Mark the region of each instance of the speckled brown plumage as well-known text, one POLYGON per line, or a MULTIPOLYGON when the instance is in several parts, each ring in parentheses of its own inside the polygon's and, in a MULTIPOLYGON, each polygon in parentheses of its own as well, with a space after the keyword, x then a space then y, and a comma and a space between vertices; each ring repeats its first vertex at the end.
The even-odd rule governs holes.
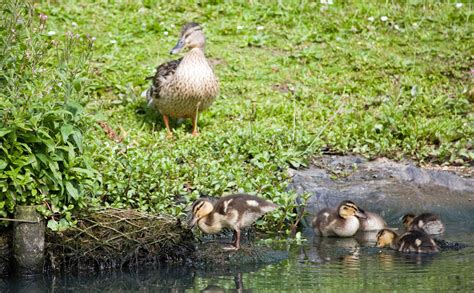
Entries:
POLYGON ((193 134, 197 134, 196 127, 198 113, 204 111, 213 103, 219 92, 219 85, 218 80, 204 54, 204 47, 205 39, 201 27, 195 23, 188 23, 183 27, 178 45, 172 51, 172 53, 179 51, 182 48, 189 48, 189 51, 183 58, 165 63, 157 67, 157 71, 153 78, 151 87, 147 91, 147 95, 148 104, 156 109, 162 114, 169 133, 171 133, 168 124, 168 117, 179 118, 193 118, 193 134))

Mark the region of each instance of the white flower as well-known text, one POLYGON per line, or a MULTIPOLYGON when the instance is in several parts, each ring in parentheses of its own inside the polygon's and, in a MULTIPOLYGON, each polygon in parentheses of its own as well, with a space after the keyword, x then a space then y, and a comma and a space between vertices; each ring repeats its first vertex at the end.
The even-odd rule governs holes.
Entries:
POLYGON ((456 3, 455 6, 457 8, 459 8, 463 7, 463 3, 456 3))
POLYGON ((396 24, 395 23, 394 27, 396 30, 400 30, 400 27, 396 24))
POLYGON ((370 16, 368 19, 368 21, 372 22, 376 19, 372 16, 370 16))
POLYGON ((415 28, 419 27, 418 26, 418 22, 417 24, 416 22, 411 25, 415 28))
POLYGON ((56 35, 56 32, 54 31, 50 31, 46 34, 49 36, 53 36, 56 35))
POLYGON ((169 34, 168 31, 164 31, 164 35, 168 36, 167 35, 169 34))
POLYGON ((111 40, 110 43, 112 44, 116 44, 118 42, 115 40, 111 40))
POLYGON ((62 82, 60 82, 57 84, 59 88, 60 87, 62 86, 62 82))
POLYGON ((71 25, 72 27, 76 27, 79 25, 75 22, 72 22, 71 25))
POLYGON ((386 16, 381 16, 381 18, 380 18, 382 22, 384 22, 388 20, 388 17, 386 16))
POLYGON ((264 26, 258 26, 255 28, 259 31, 264 29, 264 26))
POLYGON ((323 4, 332 5, 333 4, 333 0, 320 0, 320 3, 323 4))
POLYGON ((237 28, 237 30, 242 30, 244 27, 240 25, 238 25, 237 28))

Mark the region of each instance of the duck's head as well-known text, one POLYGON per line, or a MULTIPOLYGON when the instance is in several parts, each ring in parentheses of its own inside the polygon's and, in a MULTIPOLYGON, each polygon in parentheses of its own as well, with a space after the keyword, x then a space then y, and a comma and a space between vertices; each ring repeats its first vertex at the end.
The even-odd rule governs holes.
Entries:
POLYGON ((376 246, 382 248, 390 244, 395 241, 395 239, 397 236, 397 234, 393 231, 389 229, 382 229, 377 233, 376 242, 376 246))
POLYGON ((407 214, 402 217, 402 222, 404 227, 407 229, 411 226, 412 223, 414 218, 415 218, 415 215, 411 213, 407 214))
POLYGON ((198 221, 202 218, 208 215, 212 212, 213 208, 213 204, 209 200, 205 199, 198 199, 193 203, 191 213, 192 211, 192 217, 188 224, 192 229, 198 221))
POLYGON ((355 216, 359 218, 367 218, 367 217, 364 211, 357 206, 354 202, 348 200, 344 200, 346 201, 341 202, 338 208, 338 212, 339 216, 345 219, 351 216, 355 216))
POLYGON ((174 48, 170 52, 170 54, 175 54, 184 48, 199 48, 203 49, 205 45, 205 36, 200 25, 193 22, 191 22, 184 25, 181 32, 178 42, 174 48))

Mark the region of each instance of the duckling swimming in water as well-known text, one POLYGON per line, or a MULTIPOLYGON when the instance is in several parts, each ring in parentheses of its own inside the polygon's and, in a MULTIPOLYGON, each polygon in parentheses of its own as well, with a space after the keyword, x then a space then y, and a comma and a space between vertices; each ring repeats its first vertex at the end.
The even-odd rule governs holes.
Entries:
POLYGON ((219 92, 219 87, 218 80, 204 54, 205 38, 204 34, 200 25, 196 23, 191 22, 184 25, 177 45, 171 50, 170 54, 175 54, 184 48, 189 48, 188 53, 182 58, 165 63, 158 66, 155 74, 152 78, 152 84, 146 93, 148 104, 156 109, 163 115, 163 119, 168 133, 168 137, 172 137, 172 133, 169 123, 169 117, 180 118, 191 118, 193 124, 192 135, 195 136, 199 134, 197 130, 198 113, 210 107, 219 92))
POLYGON ((441 234, 445 232, 445 226, 437 215, 430 213, 423 213, 417 216, 410 213, 403 216, 402 221, 404 226, 406 230, 423 230, 427 233, 432 235, 441 234))
POLYGON ((359 218, 360 224, 359 231, 365 231, 363 232, 370 231, 378 231, 385 228, 387 225, 384 219, 379 215, 375 213, 363 211, 361 211, 365 214, 366 218, 359 218))
POLYGON ((341 202, 336 209, 328 208, 321 210, 313 220, 312 226, 316 233, 320 234, 322 236, 327 236, 350 237, 356 233, 360 226, 359 218, 365 218, 366 216, 363 211, 359 209, 357 205, 354 202, 347 200, 341 202))
POLYGON ((240 241, 241 229, 250 226, 253 222, 266 213, 275 210, 278 206, 270 202, 258 197, 246 194, 236 194, 222 197, 213 204, 210 200, 201 198, 195 201, 192 206, 192 218, 189 223, 191 229, 196 223, 202 231, 209 234, 214 234, 219 232, 224 228, 230 228, 234 230, 234 241, 232 250, 236 250, 240 249, 240 241))
POLYGON ((377 235, 377 239, 376 246, 382 248, 388 246, 392 249, 405 253, 434 253, 439 251, 439 247, 435 242, 428 234, 421 230, 412 230, 405 233, 400 236, 392 230, 388 229, 382 229, 377 235))

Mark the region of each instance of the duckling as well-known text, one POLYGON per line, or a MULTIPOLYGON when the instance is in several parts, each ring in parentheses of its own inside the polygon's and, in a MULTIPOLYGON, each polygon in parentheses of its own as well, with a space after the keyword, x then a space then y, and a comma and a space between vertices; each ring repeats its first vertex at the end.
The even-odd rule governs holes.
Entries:
POLYGON ((345 200, 340 203, 337 209, 326 208, 320 211, 315 219, 314 218, 312 224, 314 231, 323 236, 328 236, 351 237, 356 233, 360 226, 359 218, 364 218, 367 216, 358 208, 356 204, 349 200, 345 200))
POLYGON ((190 228, 197 224, 202 231, 209 234, 214 234, 219 232, 224 228, 230 228, 234 230, 234 241, 232 250, 236 250, 240 249, 240 241, 241 229, 250 226, 253 222, 266 213, 274 210, 278 207, 273 203, 258 197, 246 194, 236 194, 222 197, 213 204, 209 199, 199 199, 194 202, 192 206, 192 217, 189 223, 190 228))
POLYGON ((435 242, 428 234, 421 230, 412 230, 405 233, 400 236, 392 230, 388 229, 384 229, 378 232, 376 246, 382 248, 388 245, 392 249, 405 253, 433 253, 439 251, 439 247, 435 242))
POLYGON ((162 115, 169 137, 173 136, 169 123, 169 117, 178 118, 191 118, 193 124, 192 133, 193 137, 198 135, 197 124, 199 112, 206 110, 213 103, 219 92, 219 85, 218 80, 204 54, 205 36, 200 25, 191 21, 183 26, 177 45, 171 50, 170 54, 175 54, 184 48, 189 48, 188 53, 182 58, 165 63, 158 66, 155 74, 152 78, 152 84, 146 93, 148 104, 159 111, 162 115))
POLYGON ((427 233, 432 235, 445 233, 445 226, 437 215, 430 213, 423 213, 417 216, 410 213, 403 216, 402 221, 404 226, 406 230, 423 230, 427 233))
POLYGON ((361 218, 359 219, 360 223, 359 231, 378 231, 385 228, 387 225, 384 219, 379 215, 375 213, 369 212, 364 211, 359 208, 359 210, 365 214, 367 218, 361 218))

